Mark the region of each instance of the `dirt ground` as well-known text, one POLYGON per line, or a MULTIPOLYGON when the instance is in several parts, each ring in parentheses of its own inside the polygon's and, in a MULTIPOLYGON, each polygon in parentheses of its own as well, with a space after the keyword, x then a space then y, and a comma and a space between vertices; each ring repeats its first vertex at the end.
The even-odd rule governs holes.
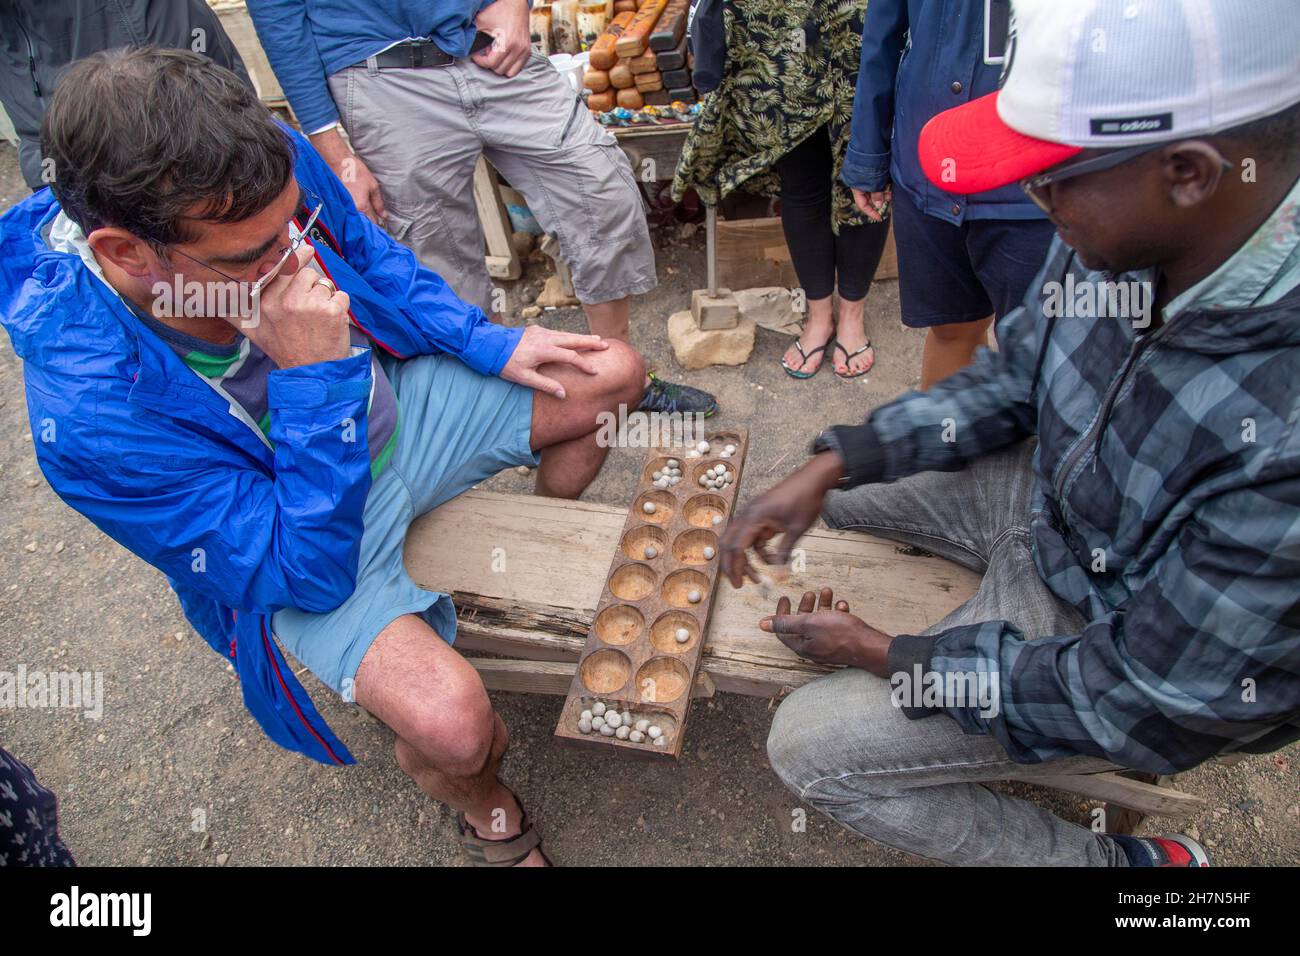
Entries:
MULTIPOLYGON (((19 363, 5 336, 0 339, 0 669, 103 672, 105 711, 98 721, 56 709, 0 710, 0 743, 32 765, 42 782, 60 794, 64 837, 81 864, 257 865, 262 864, 454 864, 460 862, 449 812, 424 796, 395 765, 389 731, 306 677, 316 702, 359 761, 352 768, 326 768, 275 747, 245 712, 232 670, 188 627, 163 577, 105 537, 56 498, 35 467, 19 363)), ((557 746, 550 737, 562 699, 497 692, 493 697, 513 735, 503 776, 521 793, 557 862, 573 865, 913 865, 924 861, 861 840, 812 812, 802 833, 792 825, 801 806, 769 770, 764 744, 772 713, 768 701, 727 694, 695 703, 683 759, 672 767, 585 756, 557 746)), ((670 228, 657 234, 661 287, 634 304, 634 342, 664 376, 714 391, 722 404, 718 423, 749 426, 752 446, 742 500, 764 490, 803 460, 809 439, 827 425, 860 420, 869 408, 916 384, 922 337, 901 327, 895 283, 881 281, 869 293, 868 329, 877 347, 877 368, 866 379, 848 384, 825 372, 808 382, 788 380, 777 365, 787 341, 763 330, 748 365, 686 373, 674 365, 663 323, 703 281, 703 241, 670 228)), ((1179 788, 1207 797, 1207 808, 1189 822, 1147 821, 1144 833, 1183 829, 1205 841, 1216 863, 1250 865, 1300 864, 1299 746, 1230 767, 1204 766, 1179 777, 1179 788)), ((625 507, 642 451, 616 449, 586 498, 625 507)), ((1013 789, 1082 824, 1094 805, 1072 795, 1022 786, 1013 789)), ((13 150, 0 143, 0 210, 25 197, 13 150)), ((546 312, 544 322, 575 331, 586 329, 578 310, 546 312)), ((495 477, 486 487, 520 493, 530 481, 511 472, 495 477)), ((515 290, 517 299, 540 286, 540 276, 527 274, 515 290)), ((870 594, 847 596, 855 608, 869 615, 870 594)))

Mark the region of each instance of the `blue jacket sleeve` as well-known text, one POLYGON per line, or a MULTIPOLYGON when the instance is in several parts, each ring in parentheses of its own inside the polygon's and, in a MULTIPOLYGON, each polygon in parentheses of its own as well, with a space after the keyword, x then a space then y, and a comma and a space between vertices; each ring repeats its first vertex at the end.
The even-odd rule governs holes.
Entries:
POLYGON ((419 263, 412 251, 396 241, 357 210, 350 194, 313 147, 297 134, 293 134, 299 155, 299 169, 308 168, 314 186, 331 209, 343 210, 342 215, 331 216, 330 222, 347 264, 359 273, 376 292, 385 298, 387 306, 400 309, 419 338, 418 349, 420 354, 451 353, 481 374, 498 375, 516 348, 524 330, 492 323, 482 310, 460 299, 439 275, 419 263))
POLYGON ((908 27, 907 0, 870 0, 864 20, 860 63, 853 109, 850 140, 842 166, 841 179, 847 186, 869 192, 881 191, 889 181, 891 141, 894 122, 894 94, 898 69, 908 27))
POLYGON ((372 378, 372 352, 368 349, 347 359, 273 371, 267 380, 274 456, 273 475, 230 458, 214 458, 212 443, 193 432, 179 431, 165 418, 151 413, 127 416, 102 414, 96 422, 93 451, 65 456, 55 442, 40 464, 60 497, 122 545, 187 589, 200 592, 237 611, 269 613, 287 606, 310 612, 330 612, 354 591, 363 527, 362 515, 371 480, 367 436, 367 410, 372 378))
POLYGON ((307 15, 306 0, 247 0, 247 7, 264 51, 298 121, 305 132, 311 133, 338 121, 339 115, 328 89, 326 72, 307 15))

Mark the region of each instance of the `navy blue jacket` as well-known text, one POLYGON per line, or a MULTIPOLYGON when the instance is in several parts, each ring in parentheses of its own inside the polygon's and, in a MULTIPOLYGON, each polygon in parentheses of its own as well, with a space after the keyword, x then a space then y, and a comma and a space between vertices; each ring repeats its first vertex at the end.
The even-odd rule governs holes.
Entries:
POLYGON ((890 182, 926 213, 955 224, 971 219, 1042 219, 1043 215, 1016 184, 970 196, 950 194, 928 183, 917 158, 917 141, 923 125, 936 114, 997 90, 1001 68, 983 63, 984 3, 980 0, 869 0, 864 22, 862 50, 851 127, 851 136, 840 179, 852 188, 877 192, 890 182))

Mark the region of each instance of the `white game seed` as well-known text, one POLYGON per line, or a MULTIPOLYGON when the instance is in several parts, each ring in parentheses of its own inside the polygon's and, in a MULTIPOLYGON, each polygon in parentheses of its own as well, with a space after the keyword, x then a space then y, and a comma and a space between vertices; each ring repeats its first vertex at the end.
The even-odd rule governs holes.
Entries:
POLYGON ((688 602, 693 604, 698 603, 702 600, 702 593, 698 590, 691 590, 688 595, 688 602))
POLYGON ((613 736, 615 733, 615 729, 608 724, 604 724, 599 729, 599 733, 603 736, 613 736))
POLYGON ((628 737, 629 741, 635 743, 641 743, 645 740, 645 736, 643 732, 635 730, 629 732, 628 737))
POLYGON ((649 724, 649 720, 645 719, 641 719, 635 722, 634 728, 636 731, 644 734, 648 730, 649 724))
POLYGON ((662 729, 656 725, 649 725, 646 731, 647 736, 654 740, 658 740, 662 735, 662 729))
POLYGON ((673 458, 668 460, 667 465, 668 468, 673 469, 677 468, 679 463, 677 459, 673 458))
POLYGON ((662 735, 654 739, 653 746, 666 746, 667 741, 667 737, 662 735))
POLYGON ((590 721, 594 716, 593 712, 589 709, 584 709, 580 714, 579 720, 584 719, 590 721))
POLYGON ((720 515, 714 515, 711 520, 711 523, 715 526, 720 525, 723 521, 723 517, 720 515))
POLYGON ((592 720, 584 717, 579 720, 577 725, 580 732, 584 734, 589 734, 593 728, 592 720))
POLYGON ((701 454, 708 453, 710 449, 710 445, 708 441, 701 440, 697 445, 696 448, 701 454))
POLYGON ((658 553, 656 548, 652 546, 647 546, 644 551, 644 555, 647 560, 652 559, 656 557, 658 553))
POLYGON ((606 711, 606 705, 602 702, 598 701, 591 706, 591 714, 595 717, 604 715, 606 711))
POLYGON ((624 725, 617 728, 614 735, 619 739, 628 739, 630 735, 630 731, 628 727, 624 725))
POLYGON ((652 477, 656 481, 663 477, 663 471, 657 470, 653 472, 652 477))
POLYGON ((724 451, 729 455, 734 454, 737 450, 737 446, 729 443, 725 445, 724 451))
POLYGON ((622 720, 621 716, 617 711, 609 710, 605 716, 605 720, 608 725, 616 729, 622 724, 622 720))
POLYGON ((703 555, 706 560, 711 560, 715 556, 716 550, 711 546, 706 546, 703 550, 703 555))
POLYGON ((653 514, 656 510, 656 506, 654 502, 648 501, 644 503, 643 508, 644 513, 649 514, 653 514))
POLYGON ((677 643, 682 644, 687 643, 690 635, 688 629, 684 628, 677 628, 675 632, 675 639, 677 643))

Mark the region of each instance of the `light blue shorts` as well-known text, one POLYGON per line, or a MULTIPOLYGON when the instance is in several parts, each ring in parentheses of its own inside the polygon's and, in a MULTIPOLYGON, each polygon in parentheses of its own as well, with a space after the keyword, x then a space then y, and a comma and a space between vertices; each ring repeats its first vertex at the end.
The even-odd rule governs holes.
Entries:
POLYGON ((375 637, 394 619, 406 613, 419 613, 445 641, 454 642, 457 618, 448 595, 423 589, 412 582, 403 563, 404 538, 411 521, 507 467, 538 464, 538 457, 530 448, 532 389, 477 373, 452 356, 436 355, 400 361, 381 359, 395 390, 401 415, 397 445, 387 466, 373 482, 363 512, 364 527, 355 591, 341 606, 323 615, 285 608, 274 615, 273 629, 282 646, 326 684, 351 702, 356 671, 375 637))

